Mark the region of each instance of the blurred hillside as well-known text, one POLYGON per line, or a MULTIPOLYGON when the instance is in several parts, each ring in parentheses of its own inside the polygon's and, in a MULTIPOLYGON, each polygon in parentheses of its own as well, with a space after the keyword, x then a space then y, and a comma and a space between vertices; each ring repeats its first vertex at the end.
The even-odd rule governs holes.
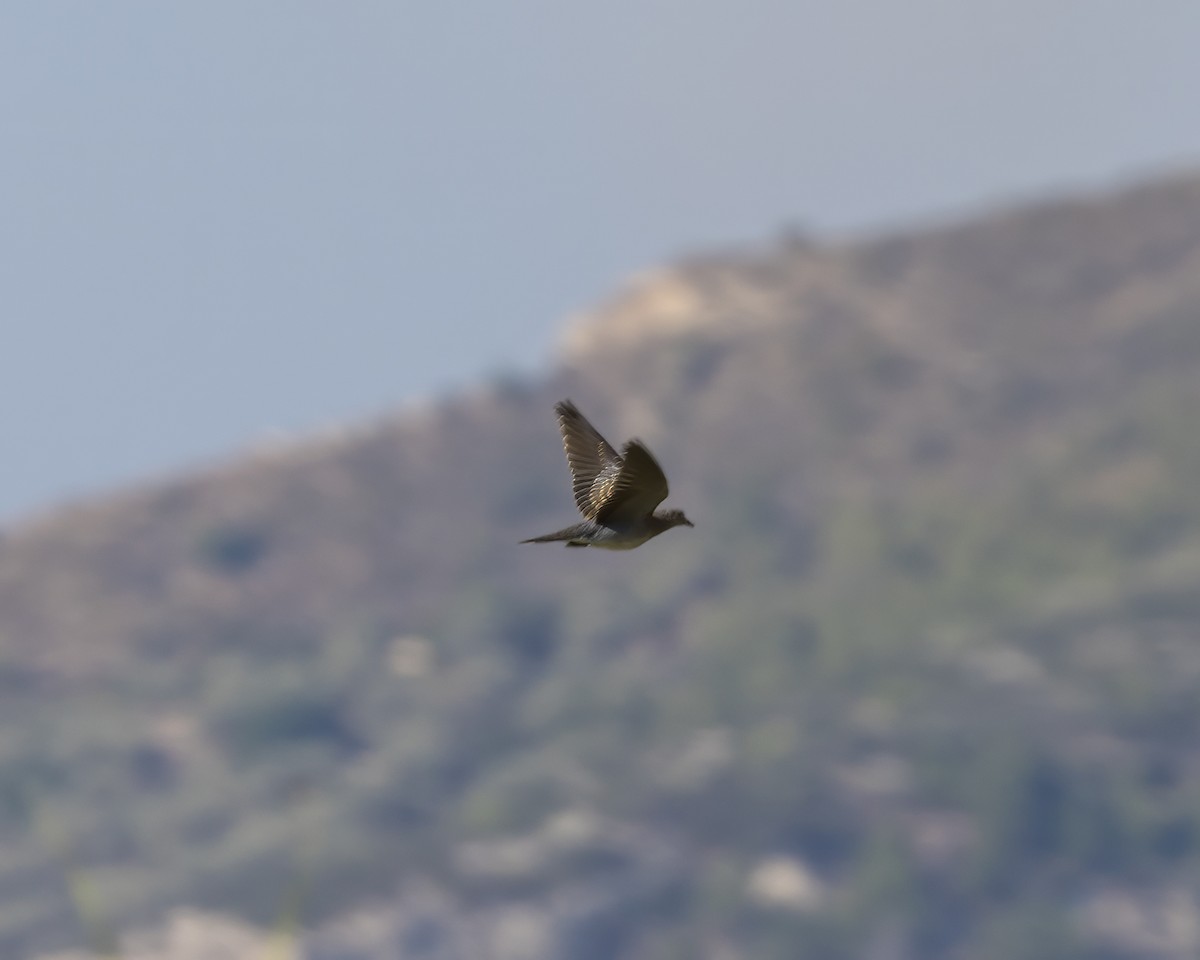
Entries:
POLYGON ((247 956, 263 954, 254 934, 300 915, 311 960, 526 960, 1094 958, 1195 958, 1200 943, 1200 176, 836 247, 791 236, 760 250, 708 255, 648 274, 566 331, 562 365, 542 383, 495 382, 456 399, 349 432, 263 450, 225 467, 31 520, 0 539, 0 955, 19 957, 80 946, 112 929, 158 929, 155 957, 191 960, 205 924, 177 906, 225 913, 247 956), (574 515, 551 403, 570 395, 613 442, 638 434, 655 450, 696 530, 672 531, 630 555, 516 545, 574 515))

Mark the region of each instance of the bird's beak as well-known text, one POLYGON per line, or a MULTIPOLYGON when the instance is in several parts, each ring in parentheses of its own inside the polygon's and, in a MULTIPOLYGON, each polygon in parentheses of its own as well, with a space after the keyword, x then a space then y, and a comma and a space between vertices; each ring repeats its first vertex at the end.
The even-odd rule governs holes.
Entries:
POLYGON ((695 525, 689 520, 685 518, 684 518, 683 522, 688 526, 694 528, 695 525))

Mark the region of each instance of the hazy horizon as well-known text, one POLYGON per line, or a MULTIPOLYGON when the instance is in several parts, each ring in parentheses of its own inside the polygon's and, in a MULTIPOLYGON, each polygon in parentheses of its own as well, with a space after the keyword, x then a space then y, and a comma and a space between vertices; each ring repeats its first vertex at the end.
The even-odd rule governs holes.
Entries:
POLYGON ((1200 163, 1200 132, 1184 122, 1200 72, 1192 47, 1200 10, 1178 1, 1147 8, 1116 2, 954 4, 925 0, 901 8, 875 0, 839 6, 774 2, 642 6, 623 0, 600 9, 564 9, 541 1, 425 10, 371 2, 335 11, 317 3, 159 7, 145 2, 47 4, 0 13, 0 109, 10 141, 0 163, 6 185, 0 263, 6 297, 0 436, 8 461, 0 481, 0 520, 224 456, 275 431, 293 433, 368 416, 502 372, 532 373, 546 367, 561 324, 639 270, 691 251, 768 239, 794 224, 824 235, 916 223, 1061 190, 1089 189, 1200 163))

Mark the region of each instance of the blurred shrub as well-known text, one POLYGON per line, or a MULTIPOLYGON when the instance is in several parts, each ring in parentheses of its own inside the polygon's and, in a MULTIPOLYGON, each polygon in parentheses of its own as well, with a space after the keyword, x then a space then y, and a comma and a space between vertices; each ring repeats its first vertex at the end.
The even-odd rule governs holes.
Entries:
POLYGON ((254 568, 268 553, 269 539, 265 531, 256 527, 241 525, 223 525, 210 529, 201 535, 196 546, 196 553, 201 563, 213 570, 230 575, 240 574, 254 568))

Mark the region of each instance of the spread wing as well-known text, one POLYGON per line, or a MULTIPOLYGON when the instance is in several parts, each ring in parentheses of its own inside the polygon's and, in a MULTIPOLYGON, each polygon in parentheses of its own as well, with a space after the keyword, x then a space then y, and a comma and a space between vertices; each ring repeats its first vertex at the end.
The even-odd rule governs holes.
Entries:
POLYGON ((556 404, 555 409, 572 480, 575 502, 582 515, 589 520, 594 520, 608 498, 608 489, 616 482, 622 467, 623 459, 587 420, 569 399, 556 404))
POLYGON ((604 497, 597 510, 596 519, 602 523, 636 521, 651 513, 668 496, 668 483, 662 470, 646 446, 639 440, 634 439, 625 444, 622 451, 622 462, 619 470, 612 479, 604 484, 604 497))

